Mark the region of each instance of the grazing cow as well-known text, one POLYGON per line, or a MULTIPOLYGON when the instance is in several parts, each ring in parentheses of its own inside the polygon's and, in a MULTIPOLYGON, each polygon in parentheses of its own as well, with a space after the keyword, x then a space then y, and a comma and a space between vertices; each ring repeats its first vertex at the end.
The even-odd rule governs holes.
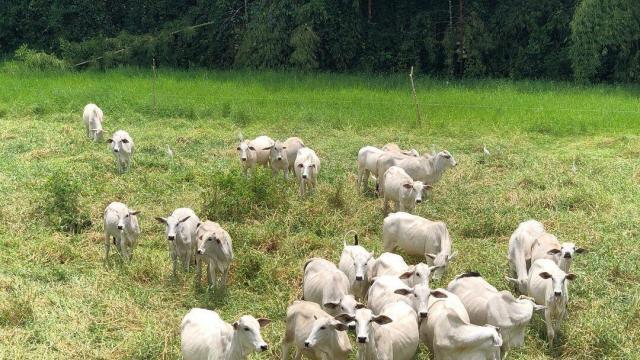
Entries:
POLYGON ((518 228, 513 233, 509 241, 508 255, 511 275, 516 277, 507 277, 507 280, 515 285, 518 291, 522 294, 527 294, 528 270, 531 259, 531 251, 534 243, 538 237, 545 233, 543 224, 535 220, 529 220, 519 224, 518 228))
POLYGON ((314 151, 308 147, 299 148, 295 161, 295 172, 300 185, 300 195, 304 196, 307 187, 312 191, 316 190, 317 181, 317 177, 320 170, 320 160, 314 151))
POLYGON ((131 165, 131 160, 133 156, 134 148, 134 143, 131 137, 126 131, 122 130, 117 130, 110 139, 106 140, 109 144, 111 150, 114 155, 118 164, 118 171, 122 173, 129 170, 131 165))
POLYGON ((366 146, 360 149, 358 156, 358 170, 357 185, 361 190, 365 190, 368 184, 369 176, 372 175, 375 179, 379 176, 377 169, 377 162, 379 158, 383 153, 388 152, 399 155, 418 157, 419 153, 414 149, 408 150, 408 151, 400 149, 396 144, 391 143, 387 144, 381 149, 371 146, 366 146))
POLYGON ((386 171, 382 185, 384 192, 383 200, 384 204, 384 210, 385 216, 389 211, 389 207, 388 202, 391 201, 395 202, 397 211, 414 212, 416 204, 420 204, 422 201, 423 193, 432 187, 426 186, 420 181, 414 181, 402 168, 393 166, 386 171))
POLYGON ((202 262, 207 263, 207 276, 209 285, 216 287, 217 285, 216 270, 222 273, 220 280, 221 289, 225 287, 230 266, 233 259, 233 253, 232 240, 227 231, 222 228, 219 224, 211 221, 206 221, 198 224, 196 233, 197 241, 196 270, 196 283, 200 282, 202 262))
POLYGON ((168 218, 158 217, 155 218, 157 221, 166 225, 167 239, 170 245, 170 252, 173 263, 173 273, 176 277, 177 262, 179 257, 182 262, 185 271, 188 272, 192 254, 194 257, 197 246, 197 228, 200 220, 192 209, 186 208, 177 208, 168 218))
POLYGON ((434 156, 427 154, 418 157, 404 156, 394 153, 385 153, 380 156, 377 163, 377 172, 380 176, 378 180, 380 196, 384 196, 384 190, 380 187, 384 182, 385 173, 390 167, 395 166, 401 167, 414 181, 420 181, 427 185, 433 185, 438 182, 446 170, 457 165, 457 163, 451 154, 446 150, 438 153, 434 156))
POLYGON ((122 256, 126 260, 132 259, 132 253, 137 244, 137 240, 140 234, 140 229, 137 216, 140 212, 129 209, 125 204, 118 202, 112 202, 106 208, 104 212, 104 235, 105 239, 104 243, 105 249, 105 264, 107 263, 110 249, 110 237, 113 237, 113 241, 122 256))
POLYGON ((183 360, 240 360, 245 359, 252 353, 256 351, 262 352, 267 350, 268 346, 262 338, 260 329, 272 321, 263 318, 257 319, 249 315, 245 315, 232 324, 225 323, 215 311, 198 308, 193 308, 186 314, 181 323, 181 345, 183 360))
POLYGON ((575 243, 569 242, 560 243, 554 235, 545 232, 544 234, 537 238, 532 247, 531 256, 531 262, 533 263, 538 259, 545 258, 554 261, 564 272, 568 273, 574 256, 586 252, 587 250, 583 248, 576 247, 575 243))
POLYGON ((373 257, 373 252, 369 252, 363 247, 358 244, 358 236, 354 235, 355 245, 347 245, 346 241, 343 241, 343 248, 338 267, 347 277, 349 281, 351 293, 356 297, 354 298, 361 300, 365 298, 369 285, 370 279, 369 275, 371 264, 375 259, 373 257))
POLYGON ((296 347, 296 359, 300 359, 302 355, 315 360, 331 359, 340 360, 347 360, 348 356, 352 349, 347 332, 348 326, 335 319, 321 308, 318 304, 306 301, 294 301, 294 303, 287 308, 286 327, 285 335, 282 346, 282 360, 288 359, 289 348, 293 343, 296 347))
POLYGON ((292 137, 287 139, 283 144, 277 141, 271 146, 263 149, 270 151, 270 164, 272 169, 272 173, 274 177, 277 175, 278 171, 283 171, 285 180, 287 180, 289 173, 294 171, 294 165, 298 150, 305 146, 301 139, 296 137, 292 137))
POLYGON ((303 290, 303 299, 321 305, 323 309, 333 316, 342 313, 353 315, 357 306, 359 306, 354 297, 349 291, 349 280, 343 272, 337 269, 333 263, 324 259, 318 258, 312 258, 306 262, 304 267, 303 290))
POLYGON ((437 267, 430 267, 426 264, 420 263, 411 266, 407 265, 402 256, 389 252, 385 252, 378 257, 371 265, 371 279, 385 275, 397 276, 407 284, 407 286, 412 287, 418 284, 421 284, 429 287, 429 282, 431 274, 437 267))
POLYGON ((468 313, 471 323, 477 325, 489 324, 500 328, 503 344, 501 349, 504 357, 510 348, 523 346, 527 326, 535 310, 542 310, 545 306, 540 306, 530 299, 523 296, 517 299, 508 291, 499 291, 482 278, 478 272, 468 272, 457 276, 448 286, 448 290, 458 296, 468 313))
POLYGON ((438 298, 444 296, 440 291, 431 291, 428 286, 422 284, 418 284, 413 287, 409 287, 401 280, 397 277, 391 276, 382 276, 376 278, 369 290, 368 295, 368 307, 375 313, 381 313, 385 305, 391 303, 400 301, 406 303, 413 308, 417 315, 422 319, 426 318, 428 314, 428 303, 431 296, 438 298))
POLYGON ((414 359, 420 341, 416 313, 410 306, 403 302, 394 302, 385 305, 380 314, 376 315, 369 308, 361 308, 356 311, 355 315, 341 314, 335 317, 344 323, 356 322, 356 336, 359 349, 358 354, 358 360, 376 360, 381 359, 404 360, 414 359))
POLYGON ((434 356, 434 360, 500 360, 500 348, 503 342, 498 328, 491 325, 478 326, 470 323, 468 314, 460 300, 455 294, 444 290, 437 289, 448 295, 444 298, 431 298, 429 308, 429 314, 426 320, 420 323, 420 336, 434 356))
POLYGON ((529 272, 529 279, 528 288, 529 296, 533 297, 537 304, 546 306, 545 313, 545 321, 547 328, 547 337, 552 348, 555 336, 560 329, 561 321, 567 316, 568 292, 566 279, 572 281, 576 279, 576 275, 572 273, 566 273, 559 268, 554 261, 547 259, 538 259, 532 265, 529 272))
POLYGON ((438 221, 436 222, 425 219, 421 217, 403 212, 390 213, 383 221, 383 239, 384 251, 391 252, 397 247, 403 249, 408 255, 425 255, 428 265, 435 265, 433 276, 433 280, 439 280, 446 270, 449 263, 457 256, 457 252, 451 253, 451 240, 445 223, 438 221))
POLYGON ((85 127, 87 136, 95 142, 101 141, 104 132, 102 126, 103 116, 103 112, 97 105, 90 103, 85 106, 83 112, 83 120, 85 127))
POLYGON ((269 166, 270 150, 268 149, 276 143, 269 137, 263 135, 251 140, 247 140, 241 141, 237 148, 239 152, 242 167, 245 177, 249 172, 254 172, 257 165, 261 165, 267 167, 269 166))

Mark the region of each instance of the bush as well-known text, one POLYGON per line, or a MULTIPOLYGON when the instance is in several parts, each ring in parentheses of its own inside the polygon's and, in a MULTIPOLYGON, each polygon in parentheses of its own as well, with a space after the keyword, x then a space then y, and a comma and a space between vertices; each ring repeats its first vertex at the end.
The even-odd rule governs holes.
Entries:
POLYGON ((79 178, 72 174, 59 170, 54 170, 46 182, 43 193, 43 202, 41 206, 42 213, 48 224, 57 230, 75 234, 91 226, 91 221, 89 215, 81 209, 80 203, 81 189, 82 183, 79 178))
POLYGON ((275 211, 287 211, 289 204, 286 194, 282 187, 277 185, 281 182, 272 180, 271 173, 258 168, 256 173, 249 177, 243 176, 238 170, 234 170, 214 175, 204 184, 202 196, 203 202, 201 212, 203 218, 212 219, 216 221, 227 221, 242 222, 248 219, 260 219, 275 211))
POLYGON ((56 71, 60 72, 70 70, 69 64, 53 55, 29 49, 27 45, 23 45, 15 51, 15 59, 19 61, 26 70, 52 71, 56 71))

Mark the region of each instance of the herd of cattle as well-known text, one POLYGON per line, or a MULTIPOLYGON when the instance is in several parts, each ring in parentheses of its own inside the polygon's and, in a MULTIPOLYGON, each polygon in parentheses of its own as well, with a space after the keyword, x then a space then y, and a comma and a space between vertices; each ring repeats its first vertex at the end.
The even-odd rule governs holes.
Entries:
MULTIPOLYGON (((571 243, 560 243, 554 235, 546 232, 542 223, 532 220, 521 223, 510 237, 508 255, 511 277, 506 278, 520 295, 516 298, 510 291, 499 291, 476 272, 466 272, 455 277, 446 288, 431 289, 430 279, 439 280, 456 257, 446 223, 411 214, 424 195, 456 161, 448 151, 421 155, 415 150, 402 150, 394 144, 388 144, 381 149, 367 145, 358 152, 358 189, 366 189, 371 175, 376 181, 376 191, 383 199, 385 218, 382 225, 383 253, 377 257, 358 243, 357 233, 354 245, 344 244, 338 266, 323 258, 311 258, 305 263, 303 271, 303 299, 292 303, 287 309, 286 326, 282 347, 282 359, 286 359, 293 344, 297 360, 304 356, 313 359, 347 359, 353 348, 346 331, 354 329, 359 359, 413 359, 421 340, 429 348, 435 359, 500 359, 506 357, 509 349, 523 345, 527 326, 536 310, 544 311, 548 342, 552 345, 563 319, 567 317, 568 283, 577 277, 569 271, 574 256, 586 250, 571 243), (392 252, 400 248, 406 255, 425 256, 425 262, 409 266, 400 255, 392 252), (397 211, 389 214, 388 200, 395 202, 397 211)), ((191 208, 178 208, 167 217, 155 217, 165 225, 175 276, 179 261, 187 272, 194 256, 196 265, 196 281, 200 282, 202 265, 207 265, 208 284, 214 288, 224 288, 234 255, 231 237, 218 223, 200 220, 191 208)), ((181 346, 184 359, 245 359, 250 353, 269 349, 259 330, 271 320, 246 315, 229 325, 215 311, 194 308, 184 316, 181 326, 181 346)), ((271 167, 274 177, 282 170, 285 180, 293 170, 299 183, 301 197, 308 190, 315 191, 320 165, 319 157, 298 138, 293 137, 278 143, 265 135, 251 140, 241 140, 237 148, 245 175, 250 175, 258 165, 271 167)), ((104 212, 105 264, 108 264, 111 239, 125 261, 130 261, 140 232, 136 211, 119 202, 112 202, 104 212)), ((107 140, 120 172, 129 170, 134 148, 133 140, 126 131, 120 130, 107 140)), ((83 117, 88 137, 99 142, 103 136, 102 112, 95 104, 85 106, 83 117)))

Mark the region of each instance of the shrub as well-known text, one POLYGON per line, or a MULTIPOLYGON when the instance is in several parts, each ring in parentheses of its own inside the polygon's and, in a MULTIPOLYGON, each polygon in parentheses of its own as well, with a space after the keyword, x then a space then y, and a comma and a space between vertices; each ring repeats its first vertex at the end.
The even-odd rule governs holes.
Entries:
POLYGON ((269 172, 257 170, 251 177, 244 177, 237 169, 229 171, 212 176, 203 187, 202 199, 203 203, 201 213, 204 218, 226 221, 242 222, 248 219, 258 219, 263 218, 270 213, 277 210, 285 212, 289 205, 285 190, 278 186, 279 182, 272 179, 269 172))
POLYGON ((27 45, 23 45, 15 51, 15 59, 19 61, 26 70, 53 71, 58 71, 60 72, 68 70, 70 68, 67 62, 58 58, 54 55, 29 49, 27 45))
POLYGON ((81 209, 80 203, 81 189, 82 184, 80 180, 76 175, 58 169, 53 171, 51 176, 47 180, 44 187, 43 202, 41 205, 41 211, 49 225, 57 230, 75 234, 91 226, 91 221, 89 215, 81 209))

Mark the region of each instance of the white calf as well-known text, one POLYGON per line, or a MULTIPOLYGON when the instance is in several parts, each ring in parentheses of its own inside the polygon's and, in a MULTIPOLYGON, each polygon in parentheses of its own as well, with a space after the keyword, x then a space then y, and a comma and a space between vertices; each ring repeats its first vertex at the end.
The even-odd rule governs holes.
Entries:
POLYGON ((303 290, 303 299, 321 305, 323 309, 333 316, 341 313, 354 314, 356 307, 361 306, 349 292, 349 281, 345 274, 336 268, 333 263, 321 258, 312 258, 306 262, 304 267, 303 290))
POLYGON ((268 346, 261 337, 260 329, 270 323, 269 319, 256 319, 252 316, 248 315, 243 316, 231 325, 222 320, 216 312, 199 308, 193 308, 184 317, 181 324, 181 345, 183 360, 239 360, 246 359, 252 352, 268 350, 268 346))
POLYGON ((294 169, 294 165, 298 150, 306 146, 304 144, 298 137, 292 137, 287 139, 283 144, 277 141, 271 146, 263 149, 270 151, 270 164, 272 169, 272 173, 274 177, 277 175, 278 171, 283 171, 285 180, 288 179, 289 172, 293 172, 294 169))
POLYGON ((529 220, 519 224, 518 228, 513 233, 509 241, 508 255, 511 275, 512 277, 507 277, 507 280, 514 284, 522 295, 527 293, 528 273, 529 264, 531 260, 531 251, 534 243, 538 237, 545 233, 543 224, 534 220, 529 220))
POLYGON ((106 140, 109 144, 110 148, 116 159, 118 164, 118 171, 121 173, 130 169, 132 159, 134 150, 134 143, 131 137, 126 131, 122 130, 117 130, 110 139, 106 140))
POLYGON ((541 310, 545 307, 537 305, 529 298, 522 296, 517 300, 509 291, 499 291, 482 278, 478 272, 469 272, 457 276, 448 286, 448 290, 459 297, 468 312, 471 323, 477 325, 489 324, 500 328, 500 332, 503 339, 502 352, 505 357, 509 349, 523 345, 527 326, 535 310, 541 310))
POLYGON ((237 148, 239 152, 242 167, 245 177, 249 171, 254 172, 257 165, 261 165, 266 167, 269 166, 270 150, 268 149, 276 143, 269 137, 263 135, 251 140, 247 140, 241 141, 237 148))
POLYGON ((539 259, 532 264, 529 273, 528 291, 530 296, 534 298, 537 304, 546 306, 545 313, 545 321, 547 328, 547 335, 550 345, 553 346, 553 342, 556 334, 559 331, 562 320, 567 317, 568 291, 566 280, 575 281, 576 275, 571 273, 567 274, 558 267, 554 261, 547 259, 539 259))
POLYGON ((423 197, 423 193, 432 187, 426 186, 420 181, 415 181, 400 167, 392 166, 385 173, 382 185, 384 193, 383 199, 384 205, 384 213, 388 215, 389 207, 388 202, 391 201, 395 202, 397 211, 413 212, 416 204, 421 204, 423 197))
POLYGON ((531 257, 531 261, 532 263, 539 259, 544 258, 552 260, 565 272, 569 272, 571 264, 575 255, 585 253, 587 250, 583 248, 576 247, 575 243, 569 242, 560 243, 554 235, 547 233, 545 233, 538 237, 532 246, 531 257))
POLYGON ((371 263, 374 261, 372 252, 367 251, 364 247, 358 245, 358 238, 355 234, 355 245, 347 245, 346 241, 343 241, 343 248, 338 267, 347 277, 349 281, 351 293, 356 297, 354 298, 361 300, 365 298, 369 285, 370 279, 369 275, 371 263))
POLYGON ((298 150, 295 162, 295 172, 300 185, 300 195, 304 196, 307 186, 311 191, 315 190, 317 183, 317 177, 320 170, 320 161, 315 152, 311 148, 305 147, 298 150))
POLYGON ((347 314, 341 314, 335 317, 344 323, 356 322, 356 337, 359 348, 358 355, 358 360, 376 360, 381 359, 408 360, 414 357, 420 341, 416 313, 410 306, 403 302, 395 302, 385 305, 380 315, 375 315, 369 308, 359 308, 354 316, 347 314))
POLYGON ((222 273, 220 280, 221 289, 225 287, 230 266, 233 259, 233 253, 232 240, 227 231, 222 228, 219 224, 211 221, 206 221, 198 225, 196 234, 197 238, 196 273, 196 283, 200 282, 202 262, 207 264, 207 276, 209 285, 216 287, 217 285, 216 270, 222 273))
POLYGON ((128 208, 125 204, 118 202, 113 202, 107 206, 104 212, 104 227, 105 265, 108 260, 110 245, 109 236, 113 237, 113 241, 116 246, 125 260, 130 260, 132 257, 132 253, 137 244, 137 239, 140 234, 140 229, 137 216, 141 211, 134 211, 128 208))
POLYGON ((326 359, 347 360, 348 356, 352 349, 347 332, 348 326, 336 320, 322 309, 318 304, 306 301, 294 301, 294 303, 287 308, 286 327, 285 335, 282 346, 282 360, 288 359, 289 348, 293 343, 296 347, 296 359, 299 359, 303 355, 310 358, 319 360, 326 359))
POLYGON ((176 275, 178 257, 182 261, 184 270, 188 272, 192 254, 194 257, 197 246, 197 228, 200 220, 192 209, 186 208, 177 208, 168 218, 158 217, 154 219, 166 225, 167 239, 170 245, 170 252, 173 264, 173 274, 176 275))
POLYGON ((451 247, 452 243, 450 237, 446 224, 440 221, 434 222, 421 217, 403 212, 398 212, 387 215, 383 222, 383 242, 384 250, 389 252, 393 251, 396 247, 402 248, 408 255, 422 255, 426 257, 427 263, 434 265, 433 278, 438 281, 446 270, 449 263, 457 256, 457 252, 451 253, 451 247))
POLYGON ((83 112, 83 120, 85 127, 87 136, 96 142, 101 141, 104 132, 102 126, 103 116, 103 112, 97 105, 90 103, 85 106, 83 112))

